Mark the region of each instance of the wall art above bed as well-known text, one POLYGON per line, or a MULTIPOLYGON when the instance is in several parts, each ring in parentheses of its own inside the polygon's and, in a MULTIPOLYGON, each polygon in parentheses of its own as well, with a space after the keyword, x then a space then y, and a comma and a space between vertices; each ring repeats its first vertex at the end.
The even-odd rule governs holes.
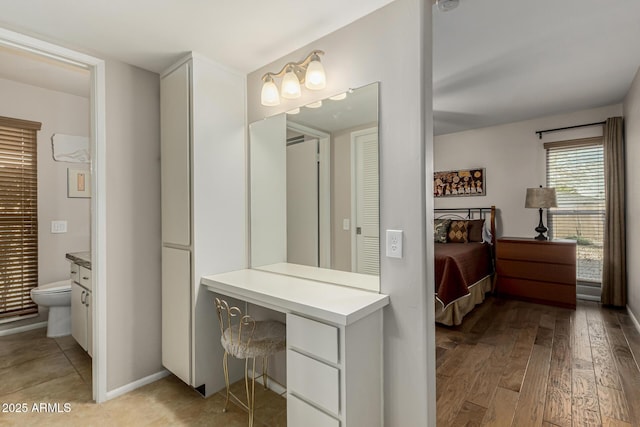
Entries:
POLYGON ((459 170, 454 171, 434 172, 434 197, 467 196, 482 196, 486 195, 485 180, 485 168, 479 168, 475 169, 459 170))

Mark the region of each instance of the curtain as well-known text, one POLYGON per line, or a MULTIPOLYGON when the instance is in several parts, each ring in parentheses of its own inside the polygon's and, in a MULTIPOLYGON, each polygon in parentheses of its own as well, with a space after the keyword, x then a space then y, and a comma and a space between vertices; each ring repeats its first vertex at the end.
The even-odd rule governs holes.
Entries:
POLYGON ((626 244, 625 207, 625 152, 623 132, 623 117, 614 117, 606 120, 603 135, 605 178, 605 216, 604 251, 602 282, 602 304, 620 307, 626 306, 627 297, 626 244))

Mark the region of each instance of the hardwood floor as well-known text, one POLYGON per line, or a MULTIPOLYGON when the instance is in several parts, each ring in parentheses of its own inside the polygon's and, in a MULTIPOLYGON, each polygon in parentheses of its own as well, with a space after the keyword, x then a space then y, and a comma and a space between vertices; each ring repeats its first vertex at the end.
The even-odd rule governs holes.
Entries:
POLYGON ((601 308, 599 304, 579 301, 575 310, 490 297, 466 317, 462 325, 455 327, 436 326, 437 426, 556 426, 560 427, 583 426, 640 426, 640 337, 626 311, 601 308))

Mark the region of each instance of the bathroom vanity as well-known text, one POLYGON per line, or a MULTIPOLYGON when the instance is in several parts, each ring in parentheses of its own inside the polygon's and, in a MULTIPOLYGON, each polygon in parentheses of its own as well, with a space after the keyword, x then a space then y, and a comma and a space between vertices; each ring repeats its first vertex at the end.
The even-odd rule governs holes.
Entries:
MULTIPOLYGON (((348 426, 382 426, 382 406, 383 402, 382 379, 383 371, 382 348, 382 308, 389 304, 389 296, 378 293, 317 280, 272 272, 277 271, 300 272, 299 266, 285 263, 263 269, 247 269, 202 277, 201 282, 209 291, 286 314, 287 334, 287 421, 289 425, 348 426)), ((315 278, 323 277, 327 280, 343 281, 350 276, 353 282, 366 281, 361 274, 308 267, 301 269, 315 278)))
POLYGON ((93 319, 92 312, 92 291, 91 268, 91 256, 90 252, 80 252, 76 253, 67 253, 66 258, 71 262, 70 269, 70 274, 72 282, 71 317, 71 323, 72 335, 79 345, 92 356, 93 344, 92 323, 93 319))

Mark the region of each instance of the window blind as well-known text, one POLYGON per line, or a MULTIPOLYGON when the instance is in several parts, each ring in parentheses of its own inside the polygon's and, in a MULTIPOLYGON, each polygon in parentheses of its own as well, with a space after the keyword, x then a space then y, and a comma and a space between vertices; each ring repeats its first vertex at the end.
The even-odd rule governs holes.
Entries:
POLYGON ((577 240, 577 272, 578 280, 583 282, 600 283, 602 274, 603 244, 605 213, 604 158, 602 138, 593 138, 545 144, 547 156, 547 186, 556 188, 558 207, 549 209, 548 218, 550 236, 554 238, 568 238, 577 240))
POLYGON ((4 318, 36 313, 39 307, 30 299, 30 290, 38 285, 38 235, 37 212, 37 132, 41 127, 40 123, 4 117, 0 117, 0 318, 4 318))

